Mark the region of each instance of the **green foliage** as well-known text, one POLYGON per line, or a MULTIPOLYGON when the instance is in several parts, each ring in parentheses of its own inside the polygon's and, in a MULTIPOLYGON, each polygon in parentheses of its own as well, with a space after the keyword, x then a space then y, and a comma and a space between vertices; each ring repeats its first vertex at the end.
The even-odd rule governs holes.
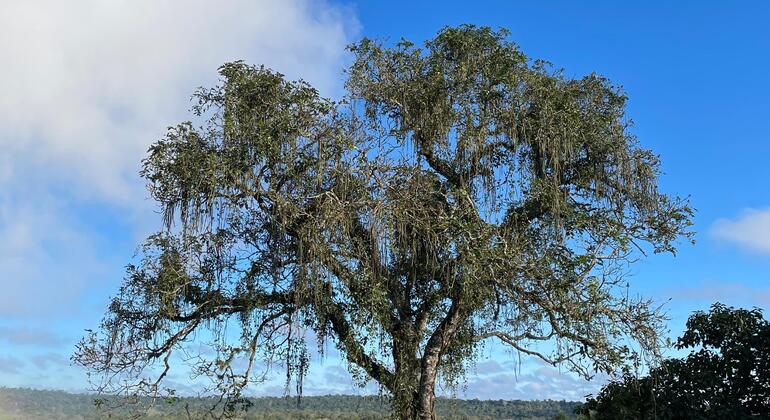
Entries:
POLYGON ((605 419, 629 418, 644 419, 725 419, 764 418, 770 411, 770 323, 762 317, 761 310, 734 309, 720 304, 714 304, 709 313, 697 312, 688 319, 686 332, 677 341, 676 348, 692 350, 686 358, 666 360, 646 377, 639 378, 627 373, 619 380, 608 384, 596 398, 589 399, 579 411, 588 418, 605 419))
POLYGON ((407 41, 388 47, 367 39, 350 47, 355 60, 347 72, 347 95, 339 103, 322 98, 307 83, 286 81, 278 72, 237 62, 220 67, 221 84, 197 91, 196 119, 207 121, 199 128, 188 122, 176 126, 150 148, 142 170, 151 194, 163 209, 165 230, 149 238, 137 263, 130 266, 120 294, 114 299, 100 332, 85 338, 74 359, 106 380, 100 391, 135 395, 158 394, 174 354, 191 362, 194 375, 211 378, 212 388, 232 401, 278 363, 300 393, 309 360, 305 340, 311 333, 321 344, 331 338, 362 383, 372 379, 394 398, 394 410, 403 418, 431 418, 436 381, 452 386, 462 383, 466 367, 487 340, 496 339, 518 351, 590 376, 593 371, 611 371, 639 357, 631 348, 656 357, 663 317, 648 300, 628 298, 623 273, 640 251, 674 252, 677 238, 689 235, 691 211, 684 200, 657 191, 658 158, 640 146, 628 129, 623 92, 600 75, 571 79, 542 62, 529 60, 507 37, 507 32, 465 25, 443 30, 422 49, 407 41), (212 351, 188 357, 199 337, 206 337, 212 351))

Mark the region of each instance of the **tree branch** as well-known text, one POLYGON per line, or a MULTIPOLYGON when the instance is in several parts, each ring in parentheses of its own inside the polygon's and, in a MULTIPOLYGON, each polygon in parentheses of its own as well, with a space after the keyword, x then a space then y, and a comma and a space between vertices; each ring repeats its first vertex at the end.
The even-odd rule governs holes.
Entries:
POLYGON ((344 316, 344 312, 337 303, 331 301, 326 303, 328 307, 325 312, 338 339, 340 345, 343 349, 348 360, 354 363, 364 369, 368 375, 392 392, 394 385, 394 375, 380 363, 367 354, 363 347, 356 339, 351 326, 344 316))

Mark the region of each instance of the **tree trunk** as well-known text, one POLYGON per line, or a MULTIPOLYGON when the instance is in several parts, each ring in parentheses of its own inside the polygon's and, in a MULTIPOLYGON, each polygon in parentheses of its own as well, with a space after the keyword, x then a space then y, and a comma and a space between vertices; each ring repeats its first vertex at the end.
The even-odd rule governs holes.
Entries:
POLYGON ((428 353, 423 357, 420 375, 420 382, 416 397, 417 409, 417 414, 416 419, 425 420, 433 420, 436 418, 435 411, 435 384, 438 368, 438 364, 440 356, 440 350, 436 349, 428 353))
POLYGON ((417 350, 420 341, 414 325, 406 323, 400 324, 394 337, 393 355, 394 361, 394 382, 390 390, 394 398, 393 403, 393 409, 396 417, 402 420, 435 420, 435 387, 441 355, 455 334, 459 326, 467 315, 460 307, 457 301, 454 301, 445 317, 430 337, 423 351, 422 357, 418 357, 417 350))
POLYGON ((457 300, 453 302, 446 316, 438 326, 426 344, 422 358, 420 362, 419 385, 416 394, 417 411, 415 419, 424 420, 436 420, 435 405, 435 385, 441 356, 445 348, 451 341, 460 325, 467 315, 461 308, 457 300))
POLYGON ((417 388, 419 381, 419 377, 413 377, 411 381, 406 380, 399 385, 392 393, 393 394, 392 409, 396 417, 400 420, 413 420, 421 418, 417 416, 418 410, 418 395, 417 388))
POLYGON ((432 420, 436 419, 435 410, 435 398, 434 394, 435 378, 435 369, 429 378, 423 379, 422 375, 415 377, 414 386, 407 386, 397 389, 393 394, 393 408, 395 417, 401 420, 432 420))
POLYGON ((417 358, 416 354, 409 352, 396 359, 396 387, 392 390, 394 398, 393 407, 397 417, 402 420, 436 420, 435 403, 435 387, 442 346, 429 346, 421 358, 417 358))
POLYGON ((420 381, 420 363, 417 352, 418 342, 412 326, 405 323, 400 325, 398 329, 399 339, 394 341, 393 353, 394 367, 394 385, 391 391, 393 395, 392 409, 400 420, 412 420, 417 419, 417 392, 420 381))

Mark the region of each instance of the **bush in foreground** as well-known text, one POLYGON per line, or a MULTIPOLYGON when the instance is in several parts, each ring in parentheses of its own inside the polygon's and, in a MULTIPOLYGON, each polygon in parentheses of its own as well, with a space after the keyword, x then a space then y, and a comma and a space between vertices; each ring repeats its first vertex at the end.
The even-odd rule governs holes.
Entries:
POLYGON ((676 342, 676 349, 691 349, 690 355, 682 359, 668 359, 646 377, 638 378, 627 372, 619 380, 609 383, 596 398, 591 398, 575 411, 587 419, 725 419, 768 418, 770 414, 770 323, 764 319, 760 309, 735 309, 718 303, 713 305, 708 313, 696 312, 688 319, 686 332, 676 342))

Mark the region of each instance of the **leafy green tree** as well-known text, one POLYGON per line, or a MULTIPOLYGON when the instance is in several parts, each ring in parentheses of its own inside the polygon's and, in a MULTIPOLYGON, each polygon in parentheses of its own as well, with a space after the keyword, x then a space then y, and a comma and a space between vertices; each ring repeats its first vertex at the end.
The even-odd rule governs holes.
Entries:
POLYGON ((661 194, 656 187, 660 163, 653 153, 638 146, 625 115, 626 95, 597 74, 572 80, 543 62, 529 60, 507 37, 507 32, 465 25, 443 30, 422 49, 404 40, 390 47, 366 39, 350 47, 355 58, 347 73, 347 94, 338 103, 323 98, 305 82, 290 82, 274 71, 237 62, 222 65, 220 85, 196 93, 195 116, 204 124, 181 123, 150 148, 142 172, 163 211, 165 229, 147 240, 141 261, 129 266, 123 287, 111 305, 100 331, 83 340, 75 359, 122 392, 151 393, 159 389, 175 353, 189 354, 195 340, 207 338, 214 351, 191 358, 196 375, 210 375, 217 390, 233 402, 248 384, 262 377, 262 368, 280 360, 299 393, 308 364, 305 331, 322 342, 332 340, 361 382, 374 379, 391 398, 397 418, 435 418, 435 383, 459 384, 467 365, 486 340, 498 340, 520 352, 555 364, 564 363, 581 374, 615 369, 635 356, 626 342, 656 355, 663 318, 648 300, 628 298, 622 273, 640 251, 673 252, 676 239, 688 234, 691 212, 685 200, 661 194))
POLYGON ((646 377, 639 378, 627 373, 619 380, 608 384, 596 398, 590 399, 577 411, 591 419, 610 419, 625 418, 648 419, 727 419, 766 418, 770 413, 770 323, 762 317, 762 311, 758 309, 749 310, 732 308, 716 303, 709 313, 697 312, 688 319, 686 332, 677 340, 676 347, 680 349, 692 349, 687 358, 666 360, 646 377))

